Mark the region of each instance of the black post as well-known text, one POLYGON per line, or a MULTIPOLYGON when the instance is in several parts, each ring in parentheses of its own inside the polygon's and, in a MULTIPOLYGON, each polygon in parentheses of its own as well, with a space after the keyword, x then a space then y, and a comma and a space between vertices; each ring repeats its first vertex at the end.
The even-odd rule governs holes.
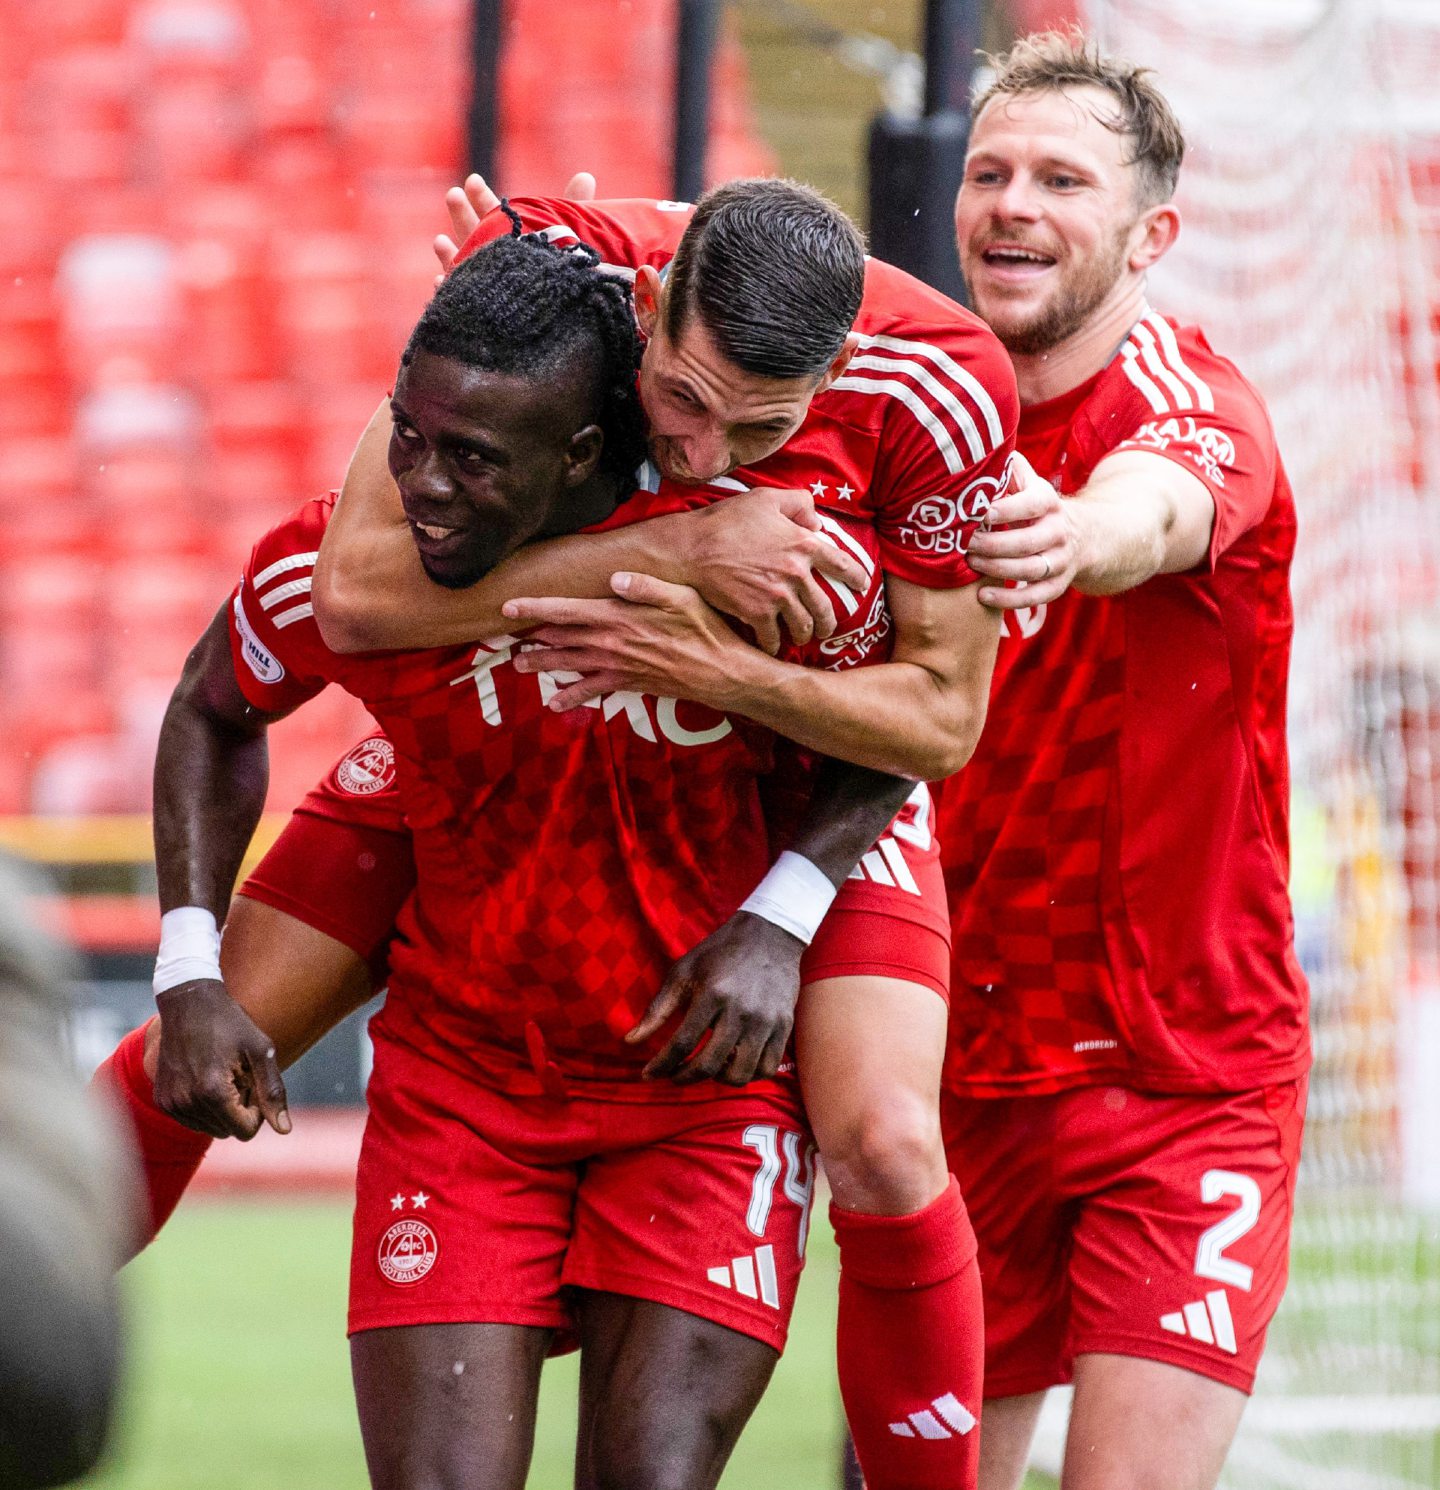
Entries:
POLYGON ((493 178, 498 130, 496 104, 498 87, 497 79, 501 42, 503 0, 473 0, 471 32, 472 92, 467 118, 467 169, 478 172, 488 180, 493 178))
POLYGON ((969 131, 968 92, 974 53, 981 35, 982 0, 927 0, 925 23, 926 75, 924 114, 917 120, 882 111, 872 122, 869 143, 869 225, 872 252, 957 299, 964 297, 953 237, 953 203, 962 178, 969 131))
POLYGON ((678 201, 693 201, 702 193, 709 126, 711 78, 718 22, 718 0, 679 0, 676 66, 675 137, 672 195, 678 201))

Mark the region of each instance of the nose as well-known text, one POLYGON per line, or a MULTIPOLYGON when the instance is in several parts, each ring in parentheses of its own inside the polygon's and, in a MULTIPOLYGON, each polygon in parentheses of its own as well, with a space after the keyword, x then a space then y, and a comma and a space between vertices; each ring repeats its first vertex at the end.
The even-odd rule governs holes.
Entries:
POLYGON ((397 483, 412 496, 422 498, 431 503, 448 503, 455 495, 453 485, 436 451, 427 450, 416 457, 405 470, 397 474, 397 483))
POLYGON ((1002 191, 993 200, 995 216, 1010 221, 1035 221, 1040 215, 1038 198, 1028 177, 1018 171, 1006 183, 1002 191))
POLYGON ((709 424, 684 438, 682 444, 683 459, 696 480, 707 480, 725 473, 731 464, 729 446, 723 427, 717 424, 709 424))

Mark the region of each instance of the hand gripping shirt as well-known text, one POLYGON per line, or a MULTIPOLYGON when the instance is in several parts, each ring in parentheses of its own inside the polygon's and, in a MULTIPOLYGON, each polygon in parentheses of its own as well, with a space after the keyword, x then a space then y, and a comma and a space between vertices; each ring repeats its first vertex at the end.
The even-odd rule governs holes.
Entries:
POLYGON ((1018 448, 1063 495, 1076 493, 1111 452, 1141 450, 1175 462, 1204 482, 1216 505, 1210 552, 1193 572, 1158 576, 1123 594, 1100 598, 1069 591, 1052 605, 1007 612, 985 731, 971 763, 941 789, 939 819, 955 939, 948 1086, 965 1095, 1040 1093, 1107 1080, 1171 1092, 1248 1089, 1292 1078, 1308 1066, 1307 994, 1294 952, 1288 893, 1288 774, 1284 711, 1293 616, 1287 580, 1296 534, 1294 503, 1260 397, 1200 333, 1147 311, 1099 376, 1055 401, 1022 410, 1018 448))

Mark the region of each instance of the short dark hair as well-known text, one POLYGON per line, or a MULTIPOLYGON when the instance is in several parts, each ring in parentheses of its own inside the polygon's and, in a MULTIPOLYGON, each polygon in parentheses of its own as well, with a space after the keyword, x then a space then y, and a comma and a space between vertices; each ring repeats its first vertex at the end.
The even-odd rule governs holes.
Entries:
POLYGON ((1151 80, 1153 71, 1103 53, 1079 28, 1033 34, 1018 41, 1007 54, 989 59, 996 75, 973 102, 973 119, 996 97, 1089 86, 1109 93, 1118 104, 1118 117, 1110 127, 1127 138, 1131 148, 1127 163, 1137 167, 1137 200, 1147 209, 1172 199, 1186 147, 1182 129, 1168 101, 1151 80))
POLYGON ((582 358, 592 367, 595 419, 605 438, 598 469, 620 483, 624 496, 635 486, 637 470, 647 456, 647 431, 636 385, 641 348, 634 318, 630 284, 599 268, 599 254, 585 243, 559 248, 538 234, 522 234, 518 216, 504 203, 513 225, 512 234, 483 246, 459 262, 440 285, 412 331, 401 361, 407 365, 417 349, 479 368, 540 381, 571 369, 582 358))
POLYGON ((858 313, 864 292, 865 246, 860 232, 839 207, 806 186, 787 180, 756 178, 731 181, 702 196, 677 248, 667 278, 665 330, 673 338, 680 334, 692 313, 697 315, 723 355, 746 372, 776 378, 820 377, 840 351, 858 313))

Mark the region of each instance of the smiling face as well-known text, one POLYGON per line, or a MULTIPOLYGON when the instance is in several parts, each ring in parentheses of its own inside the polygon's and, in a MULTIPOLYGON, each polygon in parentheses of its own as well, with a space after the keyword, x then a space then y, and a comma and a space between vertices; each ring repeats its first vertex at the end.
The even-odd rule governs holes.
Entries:
POLYGON ((1155 214, 1174 214, 1167 205, 1145 208, 1137 199, 1136 166, 1127 163, 1128 137, 1106 124, 1119 116, 1115 99, 1103 88, 1083 86, 993 97, 973 127, 964 180, 955 207, 960 265, 975 308, 1011 353, 1030 356, 1061 344, 1082 328, 1110 298, 1123 295, 1158 253, 1149 252, 1155 214))
POLYGON ((649 427, 651 459, 664 477, 683 484, 703 484, 738 467, 759 462, 781 448, 802 424, 814 396, 832 383, 850 357, 853 336, 821 377, 777 378, 748 372, 726 359, 697 314, 690 314, 674 338, 665 329, 662 307, 663 291, 653 270, 642 270, 636 285, 636 315, 648 339, 641 360, 639 390, 649 427))
POLYGON ((423 566, 431 579, 453 589, 473 584, 522 543, 535 536, 571 530, 592 515, 581 516, 575 492, 593 472, 601 446, 600 430, 590 420, 591 397, 584 372, 540 381, 484 370, 418 349, 399 372, 391 402, 393 425, 388 458, 423 566))

